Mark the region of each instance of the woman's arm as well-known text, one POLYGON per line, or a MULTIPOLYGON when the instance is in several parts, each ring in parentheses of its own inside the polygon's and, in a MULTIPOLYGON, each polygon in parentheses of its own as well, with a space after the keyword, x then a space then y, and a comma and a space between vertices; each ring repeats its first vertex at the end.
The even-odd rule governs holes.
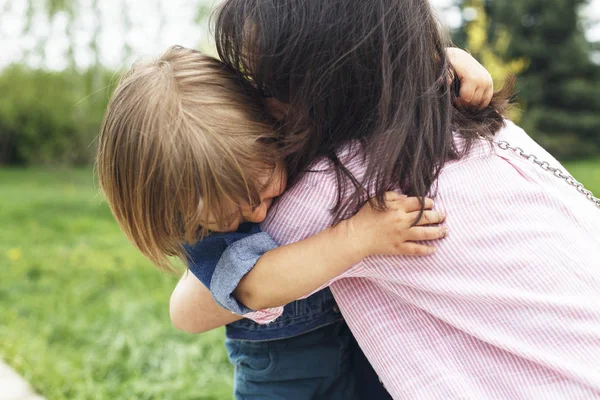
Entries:
POLYGON ((178 329, 190 333, 202 333, 241 319, 242 317, 220 307, 213 299, 210 292, 193 274, 186 272, 178 283, 171 296, 170 303, 170 316, 173 326, 178 329))
POLYGON ((375 210, 369 202, 352 218, 307 239, 266 252, 258 261, 252 270, 244 276, 232 295, 240 302, 251 309, 259 310, 281 306, 311 293, 322 287, 367 256, 379 254, 424 256, 433 254, 435 249, 428 245, 414 243, 418 241, 441 239, 446 236, 447 230, 442 227, 424 227, 423 225, 437 224, 443 222, 445 215, 431 210, 434 202, 430 199, 425 200, 425 213, 415 225, 421 207, 419 199, 388 193, 386 200, 387 209, 382 211, 375 210))

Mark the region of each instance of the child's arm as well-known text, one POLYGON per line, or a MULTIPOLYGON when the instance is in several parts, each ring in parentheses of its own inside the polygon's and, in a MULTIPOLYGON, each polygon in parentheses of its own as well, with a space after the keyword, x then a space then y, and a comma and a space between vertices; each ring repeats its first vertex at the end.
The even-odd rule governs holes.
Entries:
POLYGON ((414 227, 421 206, 417 198, 410 198, 389 192, 386 198, 387 210, 377 211, 368 203, 353 217, 310 238, 266 252, 258 261, 252 270, 242 278, 233 295, 239 302, 252 309, 259 310, 284 305, 316 290, 344 272, 367 256, 379 254, 424 256, 432 254, 435 250, 432 246, 414 243, 418 241, 441 239, 447 235, 447 228, 422 226, 441 223, 445 217, 442 213, 431 211, 434 202, 430 199, 425 200, 425 212, 414 227))
POLYGON ((222 308, 214 301, 209 290, 192 274, 189 271, 184 274, 171 295, 170 304, 170 316, 173 326, 178 329, 190 333, 202 333, 225 325, 243 318, 242 317, 222 308))
POLYGON ((446 51, 448 58, 453 67, 460 82, 460 93, 457 102, 465 107, 471 107, 477 109, 482 109, 488 106, 493 98, 494 88, 493 80, 489 72, 473 57, 465 51, 457 48, 447 48, 446 51))

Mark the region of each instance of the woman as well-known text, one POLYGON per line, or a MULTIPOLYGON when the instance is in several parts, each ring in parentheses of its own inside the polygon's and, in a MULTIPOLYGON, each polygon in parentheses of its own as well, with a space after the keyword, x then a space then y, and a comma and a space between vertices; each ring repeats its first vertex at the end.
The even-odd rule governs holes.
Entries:
MULTIPOLYGON (((215 241, 196 243, 190 250, 190 274, 185 274, 171 297, 171 316, 174 325, 182 330, 199 333, 227 323, 226 345, 231 361, 236 365, 234 377, 234 396, 241 399, 246 397, 299 399, 318 398, 342 398, 346 400, 352 398, 385 399, 389 398, 346 326, 329 290, 325 289, 307 299, 292 302, 286 306, 286 313, 278 319, 276 323, 260 326, 247 319, 236 322, 242 309, 229 301, 224 304, 230 312, 216 304, 198 277, 216 293, 222 293, 210 276, 210 260, 219 259, 214 253, 215 241)), ((489 104, 493 91, 490 74, 466 52, 449 47, 446 51, 452 59, 463 87, 459 100, 470 107, 483 108, 489 104)), ((279 196, 281 189, 280 185, 275 185, 274 190, 267 189, 268 196, 252 216, 251 220, 261 222, 272 196, 279 196)), ((270 113, 280 119, 286 108, 269 98, 270 113)), ((217 281, 224 285, 223 291, 236 286, 241 276, 234 282, 227 276, 217 281)), ((260 256, 254 253, 251 258, 247 254, 242 257, 244 266, 260 256)), ((413 252, 418 248, 416 243, 408 242, 405 250, 413 252)), ((248 236, 246 231, 233 233, 232 237, 248 236)), ((219 242, 223 237, 218 235, 214 239, 219 242)), ((352 249, 361 248, 350 244, 352 249)), ((333 278, 337 273, 329 272, 333 278)))
MULTIPOLYGON (((486 110, 475 112, 454 108, 444 41, 429 5, 421 0, 339 0, 227 0, 218 14, 216 32, 220 56, 281 105, 286 104, 285 142, 294 186, 285 194, 263 227, 282 245, 308 237, 357 211, 369 195, 376 195, 381 203, 385 192, 395 187, 410 195, 436 194, 436 208, 446 212, 450 236, 439 246, 437 254, 421 260, 409 257, 369 257, 331 284, 331 290, 357 340, 394 398, 468 399, 600 398, 600 309, 595 305, 600 295, 600 212, 597 199, 580 193, 563 180, 531 161, 530 153, 554 166, 560 165, 521 130, 501 117, 507 91, 497 96, 486 110), (509 145, 525 149, 510 150, 509 145)), ((252 308, 280 305, 292 300, 289 274, 303 274, 280 267, 278 274, 256 268, 244 278, 238 299, 252 308)))

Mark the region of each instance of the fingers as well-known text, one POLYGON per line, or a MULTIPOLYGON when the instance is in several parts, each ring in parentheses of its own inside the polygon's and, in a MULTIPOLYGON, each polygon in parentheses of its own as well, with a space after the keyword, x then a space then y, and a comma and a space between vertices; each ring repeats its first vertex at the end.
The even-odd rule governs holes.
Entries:
POLYGON ((385 202, 392 202, 401 201, 407 198, 408 198, 408 196, 400 194, 396 192, 386 192, 384 198, 385 202))
POLYGON ((483 98, 484 92, 485 90, 480 87, 478 87, 475 91, 471 104, 471 108, 475 109, 477 110, 482 108, 481 105, 483 102, 483 98))
POLYGON ((461 81, 461 87, 458 101, 462 106, 474 109, 482 109, 490 105, 493 95, 493 81, 491 75, 486 71, 477 77, 466 79, 466 78, 461 81))
POLYGON ((471 107, 479 110, 483 109, 489 106, 493 97, 493 81, 490 75, 488 74, 480 78, 480 82, 472 100, 471 107))
MULTIPOLYGON (((444 212, 432 211, 424 211, 420 219, 416 222, 416 226, 432 225, 442 223, 445 219, 446 216, 444 212)), ((419 216, 419 211, 416 211, 409 214, 408 217, 414 222, 419 216)))
POLYGON ((458 48, 447 48, 446 53, 456 75, 460 80, 461 87, 457 103, 467 108, 476 109, 482 109, 489 105, 493 95, 493 81, 491 76, 484 66, 468 53, 458 48))
POLYGON ((483 101, 480 105, 480 109, 484 108, 489 106, 492 100, 494 94, 493 83, 492 81, 491 87, 486 90, 483 97, 483 101))
MULTIPOLYGON (((420 198, 416 197, 407 197, 402 199, 394 204, 398 209, 408 213, 422 210, 420 198)), ((434 205, 434 201, 429 198, 424 198, 424 210, 431 210, 434 205)))
POLYGON ((470 81, 465 80, 461 81, 461 85, 460 90, 458 101, 463 106, 467 107, 471 106, 474 98, 477 87, 470 81))
POLYGON ((409 241, 428 241, 441 239, 447 236, 448 232, 448 227, 413 227, 407 233, 405 238, 409 241))
POLYGON ((407 242, 402 245, 401 252, 402 255, 413 256, 428 256, 433 254, 437 251, 434 247, 426 245, 409 242, 407 242))
POLYGON ((413 227, 408 231, 406 236, 407 242, 403 243, 400 249, 400 254, 410 256, 426 256, 434 254, 436 250, 433 246, 417 243, 416 242, 438 240, 444 238, 448 235, 448 228, 444 227, 413 227))

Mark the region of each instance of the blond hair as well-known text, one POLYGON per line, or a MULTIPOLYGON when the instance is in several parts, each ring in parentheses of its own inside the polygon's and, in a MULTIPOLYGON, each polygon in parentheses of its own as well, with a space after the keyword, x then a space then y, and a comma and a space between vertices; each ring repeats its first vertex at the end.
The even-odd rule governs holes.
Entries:
POLYGON ((180 47, 172 47, 156 60, 136 64, 122 78, 109 103, 100 132, 97 165, 99 182, 117 222, 128 237, 142 253, 160 268, 172 270, 167 256, 185 257, 184 243, 193 243, 208 232, 200 223, 210 212, 219 224, 226 225, 242 201, 250 205, 260 205, 260 192, 264 188, 258 176, 264 176, 266 170, 274 169, 278 160, 275 131, 260 104, 260 97, 256 90, 236 78, 236 74, 219 61, 200 52, 180 47))

